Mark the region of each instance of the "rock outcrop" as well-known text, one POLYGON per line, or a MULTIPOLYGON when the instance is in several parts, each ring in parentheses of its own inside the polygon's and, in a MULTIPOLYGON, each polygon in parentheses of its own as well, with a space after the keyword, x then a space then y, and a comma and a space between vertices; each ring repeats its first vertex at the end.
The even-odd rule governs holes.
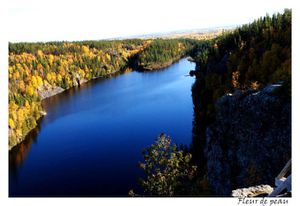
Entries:
POLYGON ((72 83, 73 81, 73 86, 79 86, 84 83, 88 81, 88 80, 81 78, 79 74, 76 73, 73 78, 72 83))
POLYGON ((281 98, 274 94, 274 89, 281 85, 270 85, 259 91, 237 91, 233 94, 228 94, 220 98, 216 104, 216 115, 214 123, 207 128, 206 133, 206 143, 205 150, 207 161, 207 175, 209 182, 215 193, 221 196, 230 196, 233 189, 248 187, 255 185, 268 184, 272 186, 274 183, 274 178, 280 172, 282 168, 291 157, 291 102, 281 98))
POLYGON ((253 186, 253 187, 237 189, 232 191, 232 196, 235 197, 250 197, 265 196, 270 195, 268 194, 272 193, 273 189, 270 185, 260 185, 256 186, 253 186))
POLYGON ((48 83, 45 84, 38 88, 38 94, 41 100, 42 100, 49 97, 53 96, 62 92, 65 91, 64 89, 58 86, 52 86, 48 83))

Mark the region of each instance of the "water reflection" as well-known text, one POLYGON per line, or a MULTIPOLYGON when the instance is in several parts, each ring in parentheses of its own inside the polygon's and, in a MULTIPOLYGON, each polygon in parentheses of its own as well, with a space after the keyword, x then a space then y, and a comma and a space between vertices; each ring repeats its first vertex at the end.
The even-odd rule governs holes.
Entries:
MULTIPOLYGON (((67 90, 61 93, 46 99, 42 101, 43 108, 47 113, 47 118, 41 118, 37 123, 37 127, 30 131, 22 142, 13 148, 9 152, 9 163, 10 173, 15 176, 19 175, 18 174, 18 170, 26 160, 29 152, 31 148, 32 144, 37 144, 38 140, 38 135, 41 130, 41 125, 48 124, 52 122, 57 118, 71 113, 74 111, 72 105, 72 104, 68 104, 68 108, 64 110, 58 109, 62 102, 71 102, 75 98, 74 95, 80 92, 88 93, 91 92, 91 88, 96 84, 98 84, 108 78, 114 78, 122 74, 120 72, 111 75, 105 78, 100 78, 92 80, 91 81, 81 85, 80 87, 74 87, 67 90)), ((129 73, 129 70, 126 70, 126 73, 129 73)))
POLYGON ((184 59, 166 69, 152 72, 132 72, 114 76, 108 79, 98 79, 69 90, 45 100, 43 104, 47 114, 41 121, 39 125, 41 129, 37 129, 35 134, 33 133, 25 141, 10 152, 9 196, 128 196, 128 190, 137 188, 136 178, 142 175, 137 163, 142 159, 141 150, 153 142, 159 133, 163 132, 171 136, 174 143, 187 145, 191 144, 192 118, 193 112, 190 88, 195 79, 183 76, 196 66, 184 59))
MULTIPOLYGON (((78 97, 81 93, 85 93, 85 95, 92 95, 93 89, 94 86, 105 82, 106 79, 111 79, 116 78, 121 75, 124 74, 130 73, 131 70, 126 70, 123 72, 117 72, 106 77, 101 77, 96 79, 90 80, 90 81, 83 84, 78 87, 74 87, 67 90, 61 93, 46 99, 42 100, 42 105, 44 109, 47 113, 47 118, 46 118, 40 123, 42 124, 46 124, 50 123, 54 121, 58 118, 74 113, 78 107, 84 100, 84 95, 80 102, 78 102, 78 97), (61 106, 63 102, 69 102, 68 106, 61 109, 60 104, 61 106), (72 101, 75 100, 76 98, 76 101, 72 101)), ((82 106, 79 111, 87 110, 90 108, 82 106)))
POLYGON ((38 142, 38 134, 40 131, 40 125, 38 122, 38 126, 36 128, 29 132, 24 141, 19 144, 11 149, 9 152, 9 167, 11 175, 17 176, 18 174, 18 170, 26 160, 28 156, 32 144, 37 144, 38 142))

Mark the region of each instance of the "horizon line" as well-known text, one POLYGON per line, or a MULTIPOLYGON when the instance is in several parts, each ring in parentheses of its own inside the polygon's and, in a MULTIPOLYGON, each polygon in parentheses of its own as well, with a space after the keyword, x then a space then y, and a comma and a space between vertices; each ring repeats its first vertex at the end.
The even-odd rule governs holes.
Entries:
POLYGON ((234 24, 225 26, 205 27, 203 28, 185 29, 171 30, 172 31, 160 32, 146 33, 130 35, 126 36, 121 36, 104 38, 96 39, 75 40, 55 40, 35 41, 13 41, 9 40, 8 43, 14 43, 12 44, 23 43, 43 43, 64 42, 74 42, 95 41, 118 41, 134 39, 147 39, 160 38, 165 37, 165 38, 174 33, 180 34, 199 33, 208 33, 223 29, 234 29, 245 24, 234 24))

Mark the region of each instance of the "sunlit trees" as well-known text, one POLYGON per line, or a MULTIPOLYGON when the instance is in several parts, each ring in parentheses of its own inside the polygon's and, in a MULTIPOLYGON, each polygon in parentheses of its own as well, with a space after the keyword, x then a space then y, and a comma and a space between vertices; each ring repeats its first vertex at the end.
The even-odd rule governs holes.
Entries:
POLYGON ((59 87, 63 89, 67 89, 76 85, 94 78, 102 77, 124 69, 130 66, 136 66, 131 61, 137 57, 139 53, 144 53, 139 56, 141 58, 140 65, 149 66, 175 60, 183 56, 191 44, 186 40, 149 40, 132 39, 128 40, 100 41, 64 42, 34 43, 9 43, 9 66, 8 70, 9 78, 9 124, 10 131, 9 136, 10 140, 9 145, 11 147, 17 144, 29 131, 35 127, 36 121, 40 118, 42 109, 41 104, 41 96, 46 92, 50 92, 59 87))
POLYGON ((138 60, 138 66, 144 69, 159 69, 166 66, 171 63, 179 59, 185 55, 186 55, 189 50, 191 47, 190 43, 188 41, 177 39, 170 39, 166 40, 160 39, 154 39, 148 47, 146 47, 143 51, 139 53, 138 60))
POLYGON ((82 48, 83 53, 85 54, 89 54, 89 50, 88 46, 83 45, 82 48))
POLYGON ((219 96, 215 93, 222 95, 226 92, 232 91, 232 89, 243 88, 254 88, 258 89, 266 84, 275 83, 279 81, 286 81, 290 78, 291 72, 291 10, 285 10, 283 14, 276 14, 260 18, 252 23, 244 25, 231 32, 226 33, 209 42, 207 46, 194 48, 197 51, 193 51, 193 56, 201 70, 205 75, 207 80, 217 74, 222 80, 214 78, 215 83, 209 83, 209 85, 219 85, 214 88, 213 92, 213 96, 219 96))
POLYGON ((13 119, 11 118, 9 118, 9 126, 12 130, 13 129, 15 128, 15 124, 13 119))
POLYGON ((73 80, 77 78, 81 82, 87 81, 91 79, 110 74, 125 68, 129 58, 149 45, 149 40, 137 40, 107 41, 60 42, 40 43, 9 43, 9 66, 8 70, 9 78, 9 120, 8 124, 10 129, 9 138, 9 143, 10 147, 16 145, 30 130, 34 128, 38 119, 41 115, 42 108, 40 105, 40 94, 46 91, 50 91, 58 87, 65 89, 75 86, 76 84, 73 80))
MULTIPOLYGON (((192 189, 191 181, 195 176, 197 167, 191 164, 191 154, 178 149, 176 145, 171 143, 171 139, 164 134, 161 134, 157 139, 154 144, 147 148, 144 153, 144 162, 140 163, 140 168, 145 172, 145 178, 141 179, 140 183, 144 191, 144 195, 159 196, 173 196, 182 194, 183 191, 192 189)), ((133 194, 133 190, 129 193, 133 194)))

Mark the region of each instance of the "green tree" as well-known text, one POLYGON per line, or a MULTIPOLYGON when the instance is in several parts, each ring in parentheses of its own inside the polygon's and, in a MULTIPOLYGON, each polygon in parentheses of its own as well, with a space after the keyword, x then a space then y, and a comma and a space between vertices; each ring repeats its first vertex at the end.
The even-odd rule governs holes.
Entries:
POLYGON ((192 155, 189 153, 184 153, 181 149, 180 151, 176 145, 171 143, 171 139, 164 134, 161 134, 155 142, 155 143, 146 149, 144 153, 144 162, 140 163, 140 167, 144 172, 146 176, 140 180, 140 184, 142 187, 146 195, 157 196, 169 196, 180 195, 180 191, 184 190, 184 187, 188 185, 186 184, 190 181, 195 177, 196 170, 196 166, 191 165, 191 161, 192 155))

